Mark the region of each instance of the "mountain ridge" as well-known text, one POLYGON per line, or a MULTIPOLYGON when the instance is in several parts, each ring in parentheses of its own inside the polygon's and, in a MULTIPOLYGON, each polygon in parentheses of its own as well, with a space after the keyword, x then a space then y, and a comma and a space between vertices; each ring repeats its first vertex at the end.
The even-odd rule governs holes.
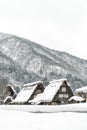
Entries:
POLYGON ((0 76, 4 78, 6 78, 5 76, 8 75, 7 77, 7 80, 9 76, 10 81, 10 83, 12 78, 12 82, 17 83, 15 82, 24 83, 40 80, 44 81, 45 86, 50 80, 66 77, 69 80, 72 86, 73 90, 76 88, 86 85, 87 83, 86 78, 87 80, 87 60, 86 60, 73 56, 72 55, 65 52, 63 52, 51 49, 48 48, 31 41, 24 38, 19 37, 14 35, 8 34, 0 33, 0 58, 1 56, 0 65, 0 76), (9 63, 9 69, 7 69, 8 63, 7 66, 6 64, 8 61, 9 63), (5 56, 6 60, 3 61, 3 60, 2 57, 5 56), (12 69, 10 73, 9 75, 9 71, 10 67, 12 69), (3 69, 2 65, 3 66, 5 66, 5 69, 3 69), (6 68, 7 70, 5 73, 4 71, 6 68), (2 73, 4 73, 4 77, 2 74, 2 73), (16 77, 19 75, 19 78, 16 77), (14 69, 15 67, 15 71, 13 71, 14 69), (3 65, 2 63, 3 62, 3 65))

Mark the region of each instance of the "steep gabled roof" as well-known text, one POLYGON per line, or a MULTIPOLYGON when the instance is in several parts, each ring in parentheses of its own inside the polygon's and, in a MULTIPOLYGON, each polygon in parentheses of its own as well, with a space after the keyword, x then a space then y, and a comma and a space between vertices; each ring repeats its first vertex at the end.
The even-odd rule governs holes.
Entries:
POLYGON ((43 82, 42 81, 38 81, 36 82, 28 83, 23 85, 23 87, 25 87, 37 85, 42 84, 43 86, 43 82))
POLYGON ((13 86, 11 84, 7 84, 6 87, 6 92, 8 88, 9 89, 10 88, 17 96, 17 93, 13 86))
POLYGON ((19 92, 17 96, 14 100, 13 102, 23 102, 21 103, 27 102, 33 93, 37 86, 36 84, 35 86, 31 87, 32 86, 25 88, 24 88, 19 92))
POLYGON ((61 78, 63 79, 54 80, 50 81, 49 84, 59 82, 63 82, 68 80, 65 78, 61 78))
POLYGON ((31 102, 51 102, 54 98, 56 94, 59 90, 60 88, 63 84, 63 82, 67 81, 67 79, 62 79, 58 80, 55 80, 50 82, 50 83, 45 89, 43 93, 38 96, 38 94, 36 98, 30 101, 31 102))
POLYGON ((46 101, 47 102, 51 102, 56 94, 60 88, 62 84, 62 82, 55 82, 57 83, 52 83, 48 85, 45 89, 45 90, 42 95, 42 100, 46 101))
POLYGON ((28 101, 34 93, 38 86, 38 85, 42 85, 39 87, 43 88, 44 91, 43 82, 41 81, 36 81, 38 82, 28 83, 23 86, 24 88, 19 92, 17 96, 13 102, 22 103, 20 102, 24 103, 28 101))

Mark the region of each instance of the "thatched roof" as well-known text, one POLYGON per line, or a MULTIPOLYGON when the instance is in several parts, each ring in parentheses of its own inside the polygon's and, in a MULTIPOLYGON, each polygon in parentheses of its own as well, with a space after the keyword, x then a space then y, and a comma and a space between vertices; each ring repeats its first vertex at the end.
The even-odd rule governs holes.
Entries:
POLYGON ((54 80, 50 81, 49 84, 58 82, 62 82, 66 81, 67 83, 67 79, 65 78, 61 78, 63 79, 54 80))
MULTIPOLYGON (((55 80, 50 82, 50 83, 45 89, 43 93, 39 95, 37 95, 37 97, 30 101, 31 103, 38 102, 51 102, 54 98, 56 94, 59 90, 61 86, 62 86, 64 82, 67 82, 67 79, 61 79, 59 80, 55 80)), ((69 85, 68 82, 67 85, 69 85)))
POLYGON ((28 100, 31 96, 35 89, 36 89, 37 85, 34 85, 36 86, 24 88, 19 92, 17 96, 13 102, 23 102, 21 103, 26 102, 28 101, 28 100))
POLYGON ((28 83, 23 85, 23 87, 33 86, 38 85, 43 85, 43 82, 42 81, 38 81, 36 82, 28 83))
POLYGON ((40 81, 36 82, 25 84, 23 89, 19 92, 17 96, 13 102, 22 103, 20 102, 24 103, 28 101, 34 93, 35 90, 37 89, 38 85, 42 85, 43 89, 44 89, 42 82, 43 81, 40 81))
POLYGON ((16 97, 17 93, 15 89, 11 84, 7 84, 5 89, 4 90, 4 95, 8 95, 9 92, 10 95, 8 96, 14 96, 15 95, 16 97))

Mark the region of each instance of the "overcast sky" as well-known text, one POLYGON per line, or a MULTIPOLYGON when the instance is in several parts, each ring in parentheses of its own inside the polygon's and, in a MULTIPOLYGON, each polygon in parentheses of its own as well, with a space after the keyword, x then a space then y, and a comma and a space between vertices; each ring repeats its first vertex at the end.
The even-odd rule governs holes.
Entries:
POLYGON ((31 40, 50 48, 62 51, 69 52, 69 53, 82 58, 87 59, 87 12, 87 0, 0 0, 0 32, 8 33, 17 35, 31 40))

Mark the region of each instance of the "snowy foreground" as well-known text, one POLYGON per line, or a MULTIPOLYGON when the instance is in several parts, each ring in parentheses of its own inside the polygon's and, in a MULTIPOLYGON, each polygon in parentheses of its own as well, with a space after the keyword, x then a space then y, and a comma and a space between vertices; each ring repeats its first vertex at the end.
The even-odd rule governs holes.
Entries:
POLYGON ((75 104, 61 105, 53 105, 55 106, 51 105, 0 105, 0 109, 7 110, 11 110, 22 111, 36 113, 50 113, 65 112, 80 112, 87 113, 87 103, 78 103, 80 104, 75 104))
POLYGON ((87 130, 87 104, 85 103, 83 104, 76 104, 69 106, 71 105, 56 106, 27 106, 29 105, 21 106, 17 106, 11 105, 13 106, 5 105, 0 106, 0 129, 3 130, 87 130), (78 112, 68 112, 71 108, 74 111, 76 111, 76 107, 78 110, 78 112), (62 112, 65 107, 66 112, 62 112), (43 112, 44 113, 39 113, 39 112, 43 112), (46 113, 46 112, 50 112, 51 113, 46 113), (60 109, 61 107, 61 111, 60 109), (80 112, 81 110, 81 114, 80 112))

